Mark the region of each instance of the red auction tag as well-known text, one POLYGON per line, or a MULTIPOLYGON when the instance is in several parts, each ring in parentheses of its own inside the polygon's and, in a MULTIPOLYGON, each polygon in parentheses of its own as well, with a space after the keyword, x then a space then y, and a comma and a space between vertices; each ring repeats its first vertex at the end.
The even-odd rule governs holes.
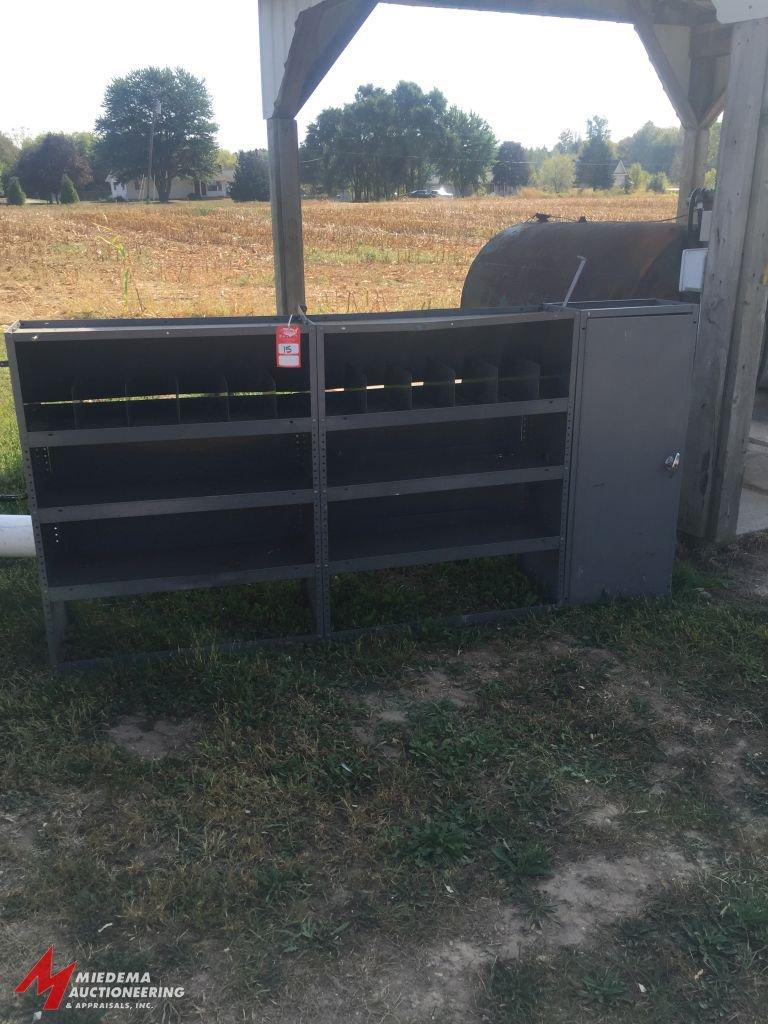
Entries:
POLYGON ((281 325, 276 328, 276 367, 281 368, 301 368, 301 326, 281 325))

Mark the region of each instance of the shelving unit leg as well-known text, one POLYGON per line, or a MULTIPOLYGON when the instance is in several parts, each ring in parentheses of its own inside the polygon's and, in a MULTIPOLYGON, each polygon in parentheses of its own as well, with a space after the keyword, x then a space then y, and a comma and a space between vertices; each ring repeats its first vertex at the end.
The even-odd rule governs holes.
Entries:
POLYGON ((68 611, 66 603, 61 601, 52 601, 46 598, 43 601, 44 617, 49 658, 51 668, 58 669, 62 660, 62 652, 68 620, 68 611))

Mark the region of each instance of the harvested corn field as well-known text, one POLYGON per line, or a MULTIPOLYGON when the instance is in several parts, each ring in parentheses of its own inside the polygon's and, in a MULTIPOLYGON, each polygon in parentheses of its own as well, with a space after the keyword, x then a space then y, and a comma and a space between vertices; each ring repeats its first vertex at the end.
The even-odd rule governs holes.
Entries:
MULTIPOLYGON (((29 204, 23 208, 0 207, 0 324, 31 318, 271 314, 274 310, 271 221, 268 204, 236 204, 225 201, 160 205, 82 203, 75 207, 29 204)), ((317 313, 457 306, 468 267, 483 244, 501 229, 543 211, 564 219, 643 220, 675 217, 676 199, 674 195, 585 193, 559 197, 525 189, 519 197, 454 200, 406 200, 372 205, 308 201, 303 205, 308 306, 317 313)))

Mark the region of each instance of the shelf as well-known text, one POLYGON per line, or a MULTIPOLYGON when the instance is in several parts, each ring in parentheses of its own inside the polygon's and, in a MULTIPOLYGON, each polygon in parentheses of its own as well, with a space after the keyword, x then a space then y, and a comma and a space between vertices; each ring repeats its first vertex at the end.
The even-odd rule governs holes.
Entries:
POLYGON ((189 511, 311 501, 313 496, 313 463, 310 436, 298 433, 263 437, 192 440, 125 445, 71 446, 51 450, 34 449, 29 453, 41 522, 84 517, 71 511, 75 506, 84 510, 94 506, 111 516, 165 514, 174 510, 189 511))
POLYGON ((204 423, 172 424, 161 426, 94 428, 28 432, 26 442, 29 448, 34 448, 151 442, 262 436, 278 434, 311 433, 314 424, 309 416, 294 419, 252 420, 204 423))
POLYGON ((501 469, 490 472, 468 473, 435 477, 427 477, 390 481, 382 481, 327 487, 329 501, 336 501, 439 492, 491 487, 522 483, 561 480, 564 476, 564 465, 506 470, 501 469))
POLYGON ((331 503, 328 510, 329 536, 329 559, 333 572, 418 564, 559 548, 560 542, 561 509, 563 486, 561 473, 559 479, 491 486, 464 487, 442 493, 432 490, 407 495, 370 497, 331 503))
POLYGON ((367 413, 355 413, 325 417, 327 432, 402 426, 414 426, 422 424, 464 421, 568 412, 569 402, 567 398, 560 398, 502 402, 475 405, 443 407, 367 413))
MULTIPOLYGON (((495 556, 557 550, 560 546, 560 536, 535 536, 536 531, 531 528, 531 535, 473 544, 450 543, 450 531, 445 531, 445 535, 438 535, 441 531, 432 531, 432 542, 441 546, 427 546, 404 550, 409 538, 401 535, 402 543, 378 545, 381 550, 375 554, 346 558, 334 558, 329 564, 329 572, 333 574, 454 561, 495 556)), ((457 537, 467 537, 464 530, 455 532, 457 537)), ((421 534, 419 541, 426 545, 428 539, 421 534)))
POLYGON ((261 580, 296 578, 307 573, 306 567, 315 562, 312 510, 311 505, 207 511, 113 519, 81 520, 40 525, 46 564, 47 583, 52 593, 100 596, 169 590, 261 580))
POLYGON ((83 600, 106 597, 115 597, 240 585, 283 580, 310 579, 315 575, 315 564, 305 563, 261 568, 247 568, 232 570, 220 570, 196 574, 128 578, 122 575, 119 564, 114 566, 114 578, 91 583, 47 586, 47 595, 50 600, 57 601, 83 600))
POLYGON ((116 519, 147 516, 180 514, 256 508, 263 508, 311 504, 314 498, 314 492, 311 488, 285 491, 253 492, 239 494, 202 496, 194 497, 55 506, 40 508, 36 514, 38 522, 48 524, 91 520, 116 519))
MULTIPOLYGON (((306 538, 272 537, 264 542, 244 543, 241 537, 206 546, 183 544, 141 548, 127 542, 125 551, 117 548, 123 537, 119 528, 114 538, 114 551, 107 553, 94 552, 90 559, 82 559, 82 546, 68 549, 65 541, 48 544, 48 592, 52 599, 72 599, 169 591, 273 580, 304 578, 314 575, 315 567, 306 557, 312 553, 306 538)), ((78 526, 104 526, 100 524, 78 524, 78 526)))

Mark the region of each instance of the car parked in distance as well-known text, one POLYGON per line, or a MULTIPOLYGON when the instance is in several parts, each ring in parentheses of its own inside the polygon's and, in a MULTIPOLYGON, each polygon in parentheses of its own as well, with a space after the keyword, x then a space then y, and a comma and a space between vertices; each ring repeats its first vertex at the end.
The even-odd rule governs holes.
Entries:
POLYGON ((408 195, 411 198, 454 198, 452 193, 448 192, 443 185, 439 188, 425 189, 420 189, 409 192, 408 195))

